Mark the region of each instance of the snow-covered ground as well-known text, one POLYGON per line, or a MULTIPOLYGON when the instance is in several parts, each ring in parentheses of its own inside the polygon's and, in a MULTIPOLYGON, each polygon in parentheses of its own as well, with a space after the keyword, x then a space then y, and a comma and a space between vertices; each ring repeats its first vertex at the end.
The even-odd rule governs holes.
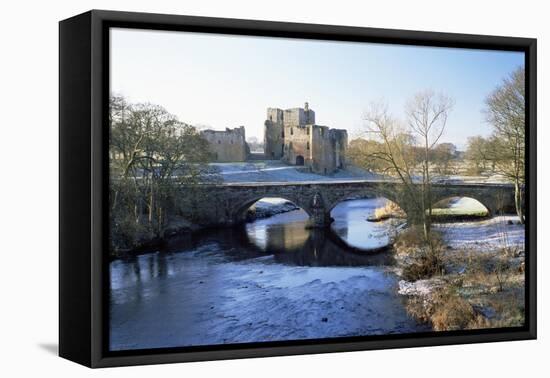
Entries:
POLYGON ((434 229, 441 232, 445 240, 452 249, 471 249, 482 252, 493 252, 497 249, 508 247, 524 248, 525 234, 525 229, 524 225, 518 224, 518 216, 507 215, 509 216, 499 216, 484 220, 476 221, 446 223, 444 224, 434 224, 434 229))
POLYGON ((433 178, 434 182, 457 183, 494 183, 496 184, 510 182, 506 178, 500 175, 482 176, 476 176, 454 175, 445 175, 447 176, 435 177, 433 178))
POLYGON ((474 213, 478 213, 483 212, 487 210, 480 202, 474 199, 466 197, 454 197, 449 200, 446 204, 445 209, 465 214, 474 213))
POLYGON ((219 173, 225 183, 238 182, 288 182, 311 181, 351 180, 360 180, 381 178, 379 176, 353 167, 346 170, 341 170, 332 175, 323 175, 307 172, 306 168, 293 166, 285 164, 279 161, 271 161, 252 161, 240 163, 217 163, 211 164, 219 169, 219 173))
MULTIPOLYGON (((306 168, 286 164, 280 161, 272 160, 252 160, 246 162, 224 163, 211 163, 212 166, 217 168, 224 182, 228 183, 251 182, 285 182, 318 181, 369 180, 383 179, 383 176, 369 172, 357 167, 349 166, 344 170, 340 170, 331 175, 324 175, 308 172, 306 168)), ((497 176, 472 176, 452 175, 448 176, 435 177, 433 182, 458 183, 501 183, 505 182, 504 178, 497 176)))
MULTIPOLYGON (((511 215, 498 216, 487 219, 434 224, 434 229, 441 232, 447 244, 453 249, 471 249, 481 252, 493 252, 498 249, 511 247, 524 249, 525 233, 525 226, 520 224, 517 216, 511 215)), ((445 211, 451 215, 455 215, 483 213, 488 210, 480 203, 474 199, 462 197, 457 197, 450 200, 446 205, 445 211)))

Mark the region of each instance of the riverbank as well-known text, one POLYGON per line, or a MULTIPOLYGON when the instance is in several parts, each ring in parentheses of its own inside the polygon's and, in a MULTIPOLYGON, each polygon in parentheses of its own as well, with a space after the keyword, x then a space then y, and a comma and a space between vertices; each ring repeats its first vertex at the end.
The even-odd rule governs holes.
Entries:
MULTIPOLYGON (((145 253, 165 249, 176 240, 181 238, 190 237, 194 234, 206 231, 209 227, 204 226, 191 222, 186 219, 179 217, 173 217, 168 220, 168 225, 165 230, 162 237, 158 237, 144 233, 139 237, 133 248, 112 248, 110 255, 111 259, 122 258, 139 255, 145 253)), ((247 222, 268 218, 276 215, 294 211, 299 209, 293 202, 279 198, 263 198, 255 203, 247 212, 246 217, 247 222)))
POLYGON ((434 231, 441 234, 445 249, 441 256, 442 272, 426 279, 410 280, 403 279, 403 272, 412 263, 410 254, 399 256, 398 250, 396 273, 401 277, 398 293, 404 296, 407 301, 406 307, 409 314, 420 321, 428 323, 437 331, 467 329, 514 327, 523 326, 525 319, 525 271, 524 226, 519 224, 515 216, 503 216, 475 222, 464 222, 453 224, 434 224, 434 231))

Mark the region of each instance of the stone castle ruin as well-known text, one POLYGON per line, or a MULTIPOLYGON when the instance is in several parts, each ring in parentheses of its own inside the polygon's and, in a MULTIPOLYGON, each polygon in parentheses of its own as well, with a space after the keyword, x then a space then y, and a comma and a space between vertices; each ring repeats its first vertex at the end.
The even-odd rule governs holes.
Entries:
POLYGON ((210 148, 213 155, 213 159, 217 162, 242 162, 247 160, 250 153, 250 150, 245 138, 245 132, 244 125, 233 129, 226 128, 226 131, 210 130, 205 130, 201 131, 201 135, 209 142, 210 148))
MULTIPOLYGON (((283 110, 278 108, 267 108, 267 119, 264 124, 264 154, 262 158, 268 160, 280 160, 291 165, 308 167, 310 171, 321 174, 330 174, 346 167, 347 131, 342 129, 332 129, 328 127, 315 124, 315 113, 306 102, 304 108, 295 108, 283 110)), ((252 158, 249 147, 245 138, 245 130, 243 126, 233 129, 228 128, 224 131, 208 130, 201 131, 201 135, 209 142, 213 157, 216 162, 243 162, 252 158)), ((256 161, 258 156, 253 156, 256 161)))
POLYGON ((328 127, 315 124, 315 113, 306 102, 304 108, 295 108, 283 110, 278 108, 268 108, 265 124, 264 145, 266 159, 279 159, 288 164, 309 167, 312 172, 323 174, 333 173, 339 169, 344 169, 346 165, 347 131, 340 129, 332 129, 328 127))

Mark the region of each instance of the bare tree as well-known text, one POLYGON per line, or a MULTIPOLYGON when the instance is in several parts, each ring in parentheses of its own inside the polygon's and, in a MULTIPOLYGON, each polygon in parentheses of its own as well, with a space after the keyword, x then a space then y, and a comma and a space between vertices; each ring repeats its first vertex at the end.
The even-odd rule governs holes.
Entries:
POLYGON ((375 104, 373 103, 365 114, 364 119, 367 125, 367 134, 372 135, 377 143, 371 143, 372 148, 363 150, 368 154, 365 160, 375 159, 380 163, 376 165, 381 173, 396 177, 412 192, 414 189, 414 169, 416 161, 416 154, 413 137, 403 126, 401 122, 390 115, 385 104, 375 104))
POLYGON ((503 176, 513 182, 515 186, 515 205, 517 214, 522 224, 526 220, 523 211, 523 186, 525 182, 525 78, 524 67, 520 67, 509 75, 487 98, 485 111, 487 120, 493 127, 493 134, 488 143, 485 156, 491 163, 495 172, 503 176))
POLYGON ((408 102, 406 110, 407 120, 405 124, 392 117, 388 112, 387 106, 380 104, 373 104, 364 116, 367 126, 367 132, 372 135, 379 144, 370 144, 375 147, 369 150, 367 159, 376 159, 381 163, 383 173, 396 177, 402 182, 408 204, 409 217, 412 221, 423 225, 424 237, 428 242, 431 226, 432 207, 431 184, 431 161, 434 155, 433 151, 444 132, 449 114, 454 104, 452 99, 442 94, 437 95, 431 91, 425 91, 417 94, 408 102))
POLYGON ((431 228, 432 206, 431 183, 431 152, 439 141, 445 130, 449 114, 453 107, 454 101, 448 96, 441 94, 437 95, 431 91, 424 91, 416 94, 408 103, 406 108, 407 122, 412 134, 416 136, 419 143, 419 147, 423 150, 421 165, 422 193, 421 198, 423 213, 422 212, 425 238, 428 240, 428 236, 431 228))

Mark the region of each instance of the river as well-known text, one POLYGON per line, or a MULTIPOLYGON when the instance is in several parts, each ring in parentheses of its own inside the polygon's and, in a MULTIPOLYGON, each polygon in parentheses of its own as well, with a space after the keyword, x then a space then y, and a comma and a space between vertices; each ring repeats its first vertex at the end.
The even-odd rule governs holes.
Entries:
POLYGON ((428 331, 428 326, 418 323, 407 315, 402 298, 396 292, 398 278, 392 271, 393 259, 390 252, 371 252, 388 244, 390 226, 385 222, 372 223, 366 220, 384 200, 380 199, 364 199, 342 202, 331 214, 334 219, 331 232, 306 228, 307 215, 301 210, 295 210, 228 229, 210 230, 172 240, 165 250, 112 261, 110 265, 110 350, 142 349, 272 341, 328 338, 428 331))

